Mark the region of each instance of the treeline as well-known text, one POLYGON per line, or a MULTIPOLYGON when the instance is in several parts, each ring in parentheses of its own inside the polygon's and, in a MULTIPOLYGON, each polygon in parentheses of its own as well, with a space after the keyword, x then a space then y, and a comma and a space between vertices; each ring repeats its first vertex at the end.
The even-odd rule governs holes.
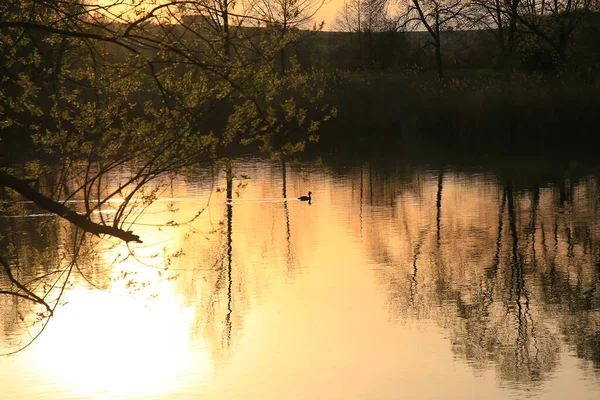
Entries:
POLYGON ((360 154, 410 149, 414 152, 438 153, 459 152, 468 157, 479 155, 486 157, 526 156, 539 152, 555 157, 571 157, 591 150, 600 119, 596 111, 600 106, 598 79, 600 71, 600 15, 598 1, 580 1, 433 1, 411 1, 376 3, 371 11, 368 1, 347 5, 339 26, 347 32, 323 32, 312 36, 314 43, 298 49, 298 58, 338 70, 332 102, 339 107, 339 115, 321 141, 326 148, 360 154))
MULTIPOLYGON (((339 145, 340 137, 331 132, 352 130, 365 143, 389 131, 405 138, 407 131, 455 131, 479 133, 485 131, 519 132, 523 130, 575 126, 584 130, 596 123, 591 112, 597 104, 596 89, 578 85, 592 85, 600 69, 600 0, 365 0, 346 0, 332 32, 312 23, 322 1, 270 0, 253 1, 243 13, 228 1, 215 8, 200 2, 186 2, 185 8, 175 2, 144 8, 144 2, 135 2, 129 9, 111 17, 112 7, 126 7, 124 2, 117 0, 109 6, 76 2, 58 12, 34 7, 43 3, 14 2, 0 9, 0 73, 3 147, 32 136, 43 147, 54 147, 51 154, 78 153, 82 143, 106 141, 109 132, 144 130, 186 132, 188 138, 206 138, 208 153, 226 158, 251 144, 269 154, 292 154, 315 142, 317 129, 338 110, 338 119, 322 134, 321 142, 339 145), (33 6, 35 19, 22 17, 33 6)), ((120 142, 123 148, 138 141, 135 135, 120 142)))
POLYGON ((444 78, 446 69, 487 68, 505 72, 527 72, 570 71, 585 80, 592 80, 600 70, 600 1, 546 1, 446 0, 406 0, 402 2, 387 0, 375 0, 353 3, 347 0, 333 32, 307 33, 296 49, 297 56, 304 64, 317 65, 345 70, 435 70, 439 77, 444 78))

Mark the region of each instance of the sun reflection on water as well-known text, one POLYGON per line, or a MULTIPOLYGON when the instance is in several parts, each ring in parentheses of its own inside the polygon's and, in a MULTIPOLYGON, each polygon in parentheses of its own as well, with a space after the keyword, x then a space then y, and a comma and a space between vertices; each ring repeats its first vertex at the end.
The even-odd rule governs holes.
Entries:
MULTIPOLYGON (((159 300, 146 302, 131 296, 118 295, 96 290, 74 289, 65 297, 68 302, 36 343, 33 363, 48 380, 70 392, 111 398, 124 395, 133 395, 137 397, 168 393, 177 389, 180 382, 179 378, 191 364, 190 326, 193 319, 193 310, 181 306, 177 298, 159 296, 159 300)), ((204 365, 198 365, 198 360, 194 360, 194 368, 210 371, 210 358, 202 356, 204 365)))
POLYGON ((157 230, 152 223, 162 223, 153 218, 152 207, 149 211, 152 224, 136 227, 146 243, 131 249, 122 243, 100 242, 96 249, 103 258, 96 267, 107 272, 99 278, 95 275, 86 277, 96 284, 96 279, 105 279, 101 290, 90 288, 87 282, 76 283, 75 288, 67 291, 62 300, 64 304, 28 353, 31 358, 31 363, 51 386, 59 387, 62 393, 71 393, 74 398, 153 398, 175 392, 185 383, 191 369, 203 376, 212 371, 212 360, 203 343, 202 338, 194 338, 195 310, 176 288, 176 274, 167 270, 172 258, 164 249, 179 249, 183 235, 176 226, 165 230, 157 230))

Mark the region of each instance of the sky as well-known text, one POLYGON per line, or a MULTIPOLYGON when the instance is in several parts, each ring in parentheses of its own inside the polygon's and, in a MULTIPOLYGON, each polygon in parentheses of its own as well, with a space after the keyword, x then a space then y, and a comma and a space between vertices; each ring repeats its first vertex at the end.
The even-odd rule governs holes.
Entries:
MULTIPOLYGON (((317 24, 324 22, 323 30, 327 31, 331 31, 335 30, 335 21, 338 14, 343 8, 344 0, 325 0, 325 4, 319 9, 314 18, 314 22, 317 24)), ((120 0, 93 0, 93 2, 102 5, 111 5, 117 3, 122 5, 116 7, 117 9, 123 7, 122 12, 127 9, 128 11, 132 6, 128 1, 120 0)), ((137 0, 136 9, 139 9, 140 1, 142 5, 146 0, 137 0)), ((153 2, 151 7, 154 7, 157 3, 153 2)))
POLYGON ((316 22, 324 21, 325 23, 323 29, 326 31, 331 31, 335 30, 335 22, 337 15, 341 10, 344 4, 344 0, 328 0, 318 12, 315 17, 316 22))

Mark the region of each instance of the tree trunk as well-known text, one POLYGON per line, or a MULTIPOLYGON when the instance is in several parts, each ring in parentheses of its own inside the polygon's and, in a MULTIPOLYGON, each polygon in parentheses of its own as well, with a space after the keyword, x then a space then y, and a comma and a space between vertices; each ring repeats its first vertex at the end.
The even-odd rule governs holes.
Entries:
POLYGON ((444 78, 443 66, 442 62, 441 49, 441 45, 440 41, 439 36, 438 36, 435 41, 435 45, 436 61, 439 78, 442 79, 444 78))
POLYGON ((228 12, 229 0, 224 0, 222 12, 223 26, 223 32, 225 36, 224 46, 224 50, 225 56, 228 62, 230 59, 230 52, 231 54, 230 45, 229 22, 229 16, 228 12))
POLYGON ((495 5, 496 16, 497 20, 498 36, 498 41, 500 56, 505 58, 505 46, 503 22, 503 17, 501 5, 500 0, 496 0, 495 5))
POLYGON ((516 31, 518 15, 517 14, 518 10, 519 0, 512 0, 510 4, 511 5, 510 14, 509 28, 508 37, 508 53, 512 56, 515 50, 516 31))
POLYGON ((434 29, 435 29, 434 34, 435 32, 434 38, 435 50, 437 70, 438 70, 439 78, 442 79, 444 78, 441 49, 441 42, 439 26, 439 22, 436 17, 436 23, 434 29))

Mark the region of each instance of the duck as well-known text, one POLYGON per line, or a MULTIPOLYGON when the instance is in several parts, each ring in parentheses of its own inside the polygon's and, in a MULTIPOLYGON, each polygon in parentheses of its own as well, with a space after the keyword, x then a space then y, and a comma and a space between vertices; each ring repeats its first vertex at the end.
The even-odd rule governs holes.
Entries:
POLYGON ((308 196, 302 196, 298 198, 301 201, 311 201, 311 196, 312 192, 309 191, 308 194, 308 196))

